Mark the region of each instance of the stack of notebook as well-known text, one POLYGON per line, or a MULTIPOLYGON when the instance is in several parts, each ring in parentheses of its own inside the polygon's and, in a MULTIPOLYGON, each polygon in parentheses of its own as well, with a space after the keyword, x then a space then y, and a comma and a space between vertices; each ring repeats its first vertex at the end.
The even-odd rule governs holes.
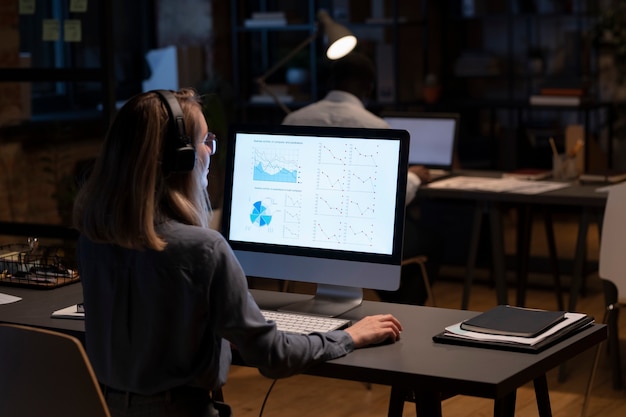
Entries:
POLYGON ((549 311, 517 307, 506 305, 500 305, 465 321, 446 327, 444 331, 434 336, 433 341, 441 343, 457 344, 529 352, 538 352, 573 333, 593 323, 593 317, 580 313, 572 313, 561 311, 549 311))

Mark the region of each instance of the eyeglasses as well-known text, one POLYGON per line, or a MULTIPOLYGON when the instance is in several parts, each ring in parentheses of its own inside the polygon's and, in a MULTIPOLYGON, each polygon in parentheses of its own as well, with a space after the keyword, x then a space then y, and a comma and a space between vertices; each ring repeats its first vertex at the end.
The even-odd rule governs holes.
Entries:
POLYGON ((208 132, 203 141, 203 144, 208 147, 210 151, 209 155, 213 155, 216 153, 217 147, 217 141, 216 136, 213 132, 208 132))

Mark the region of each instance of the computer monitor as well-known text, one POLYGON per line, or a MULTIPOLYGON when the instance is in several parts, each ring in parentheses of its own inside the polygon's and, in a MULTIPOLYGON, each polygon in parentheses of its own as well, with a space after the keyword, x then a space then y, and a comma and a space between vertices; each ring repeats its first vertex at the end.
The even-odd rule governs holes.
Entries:
POLYGON ((405 112, 386 113, 382 116, 392 128, 407 130, 410 135, 410 142, 409 165, 423 165, 432 169, 452 170, 457 144, 459 115, 455 113, 425 113, 405 112))
POLYGON ((336 316, 360 304, 363 297, 363 288, 393 290, 399 287, 402 251, 409 141, 408 132, 400 130, 294 126, 235 126, 230 129, 227 155, 222 230, 247 276, 316 283, 316 295, 305 302, 287 306, 282 309, 327 316, 336 316))

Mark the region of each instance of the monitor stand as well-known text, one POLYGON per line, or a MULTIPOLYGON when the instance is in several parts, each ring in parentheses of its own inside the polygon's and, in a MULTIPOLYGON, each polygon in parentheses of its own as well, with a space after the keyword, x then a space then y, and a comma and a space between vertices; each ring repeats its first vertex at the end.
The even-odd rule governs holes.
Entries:
POLYGON ((303 313, 321 316, 332 317, 338 316, 360 305, 363 299, 363 291, 361 288, 322 284, 317 284, 316 293, 314 297, 306 300, 297 302, 280 307, 279 311, 303 313))

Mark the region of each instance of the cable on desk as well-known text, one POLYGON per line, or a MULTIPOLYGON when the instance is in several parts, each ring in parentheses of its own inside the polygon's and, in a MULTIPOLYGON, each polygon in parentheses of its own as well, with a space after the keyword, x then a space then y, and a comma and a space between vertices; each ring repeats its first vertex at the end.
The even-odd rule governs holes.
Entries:
POLYGON ((277 379, 274 379, 267 392, 264 399, 259 413, 259 417, 262 417, 265 406, 269 396, 274 386, 277 381, 277 379))

